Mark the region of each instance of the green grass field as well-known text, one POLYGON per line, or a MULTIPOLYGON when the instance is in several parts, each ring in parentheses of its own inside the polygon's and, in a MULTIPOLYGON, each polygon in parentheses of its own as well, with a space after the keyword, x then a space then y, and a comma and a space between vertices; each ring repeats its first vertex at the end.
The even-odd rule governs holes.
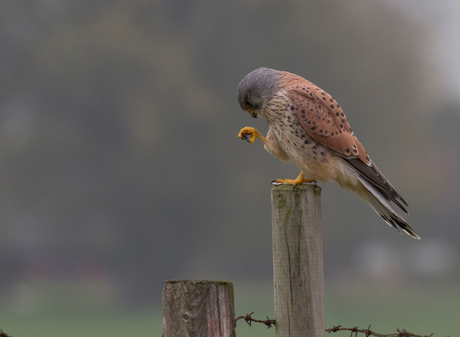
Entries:
MULTIPOLYGON (((359 326, 366 329, 371 324, 371 330, 384 334, 394 333, 397 328, 423 335, 434 333, 434 337, 456 336, 460 330, 460 285, 454 284, 407 286, 403 288, 387 288, 381 289, 377 286, 355 285, 344 287, 326 285, 325 303, 327 328, 337 325, 348 327, 359 326)), ((34 337, 38 336, 57 337, 70 337, 93 336, 97 337, 154 336, 161 336, 161 308, 133 311, 109 310, 99 306, 81 296, 65 299, 65 305, 75 308, 64 310, 61 303, 53 309, 52 303, 37 305, 35 311, 24 313, 15 313, 2 309, 0 313, 0 329, 12 337, 34 337)), ((235 303, 237 316, 254 311, 253 317, 258 319, 273 318, 273 294, 271 284, 240 284, 235 281, 235 303)), ((275 328, 268 329, 262 324, 254 324, 251 328, 243 321, 239 321, 236 332, 238 337, 275 337, 275 328)), ((349 336, 350 332, 337 332, 334 336, 349 336)))

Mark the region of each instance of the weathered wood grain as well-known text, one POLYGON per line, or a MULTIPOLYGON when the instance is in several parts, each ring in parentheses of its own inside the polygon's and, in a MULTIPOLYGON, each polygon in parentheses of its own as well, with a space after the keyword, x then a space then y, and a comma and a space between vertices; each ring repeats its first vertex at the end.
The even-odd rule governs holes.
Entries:
POLYGON ((322 241, 320 188, 315 185, 299 185, 294 190, 292 185, 280 185, 272 188, 272 225, 275 303, 276 337, 320 337, 325 335, 324 318, 324 306, 323 302, 324 292, 322 241))
POLYGON ((225 281, 191 280, 171 280, 166 282, 163 292, 163 337, 235 337, 234 322, 234 304, 233 283, 225 281))

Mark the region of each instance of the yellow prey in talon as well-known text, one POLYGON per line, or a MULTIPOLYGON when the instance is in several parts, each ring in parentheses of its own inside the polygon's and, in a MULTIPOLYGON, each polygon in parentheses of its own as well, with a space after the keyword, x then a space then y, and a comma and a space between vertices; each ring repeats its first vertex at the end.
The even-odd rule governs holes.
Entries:
POLYGON ((294 180, 290 179, 277 179, 276 178, 275 183, 280 184, 291 184, 295 186, 300 185, 298 184, 309 183, 314 182, 314 180, 306 179, 304 179, 304 174, 302 173, 300 173, 298 177, 294 180))
POLYGON ((267 142, 266 138, 256 129, 252 127, 243 127, 245 128, 241 129, 238 135, 239 138, 247 141, 251 143, 254 143, 256 137, 260 139, 265 145, 267 142))

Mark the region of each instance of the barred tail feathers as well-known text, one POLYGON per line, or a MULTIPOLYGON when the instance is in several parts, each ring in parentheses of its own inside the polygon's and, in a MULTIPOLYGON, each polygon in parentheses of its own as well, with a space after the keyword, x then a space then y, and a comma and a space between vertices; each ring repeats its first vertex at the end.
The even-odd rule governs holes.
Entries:
POLYGON ((369 195, 366 201, 367 201, 377 214, 390 226, 396 228, 399 232, 398 226, 407 234, 415 239, 419 240, 420 238, 415 232, 407 223, 392 207, 389 202, 378 190, 375 186, 361 176, 357 176, 360 181, 368 191, 369 195))

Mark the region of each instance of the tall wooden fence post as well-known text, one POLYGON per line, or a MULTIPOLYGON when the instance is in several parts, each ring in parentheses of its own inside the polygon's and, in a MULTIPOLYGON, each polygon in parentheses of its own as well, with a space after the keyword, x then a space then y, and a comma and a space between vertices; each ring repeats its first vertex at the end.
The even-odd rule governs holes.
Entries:
POLYGON ((324 312, 324 284, 323 267, 320 188, 315 185, 299 185, 294 190, 292 185, 281 185, 272 187, 272 226, 273 248, 275 305, 276 337, 325 337, 324 312))
POLYGON ((166 282, 163 292, 163 337, 235 337, 234 318, 234 302, 233 283, 225 281, 189 280, 171 280, 166 282))

